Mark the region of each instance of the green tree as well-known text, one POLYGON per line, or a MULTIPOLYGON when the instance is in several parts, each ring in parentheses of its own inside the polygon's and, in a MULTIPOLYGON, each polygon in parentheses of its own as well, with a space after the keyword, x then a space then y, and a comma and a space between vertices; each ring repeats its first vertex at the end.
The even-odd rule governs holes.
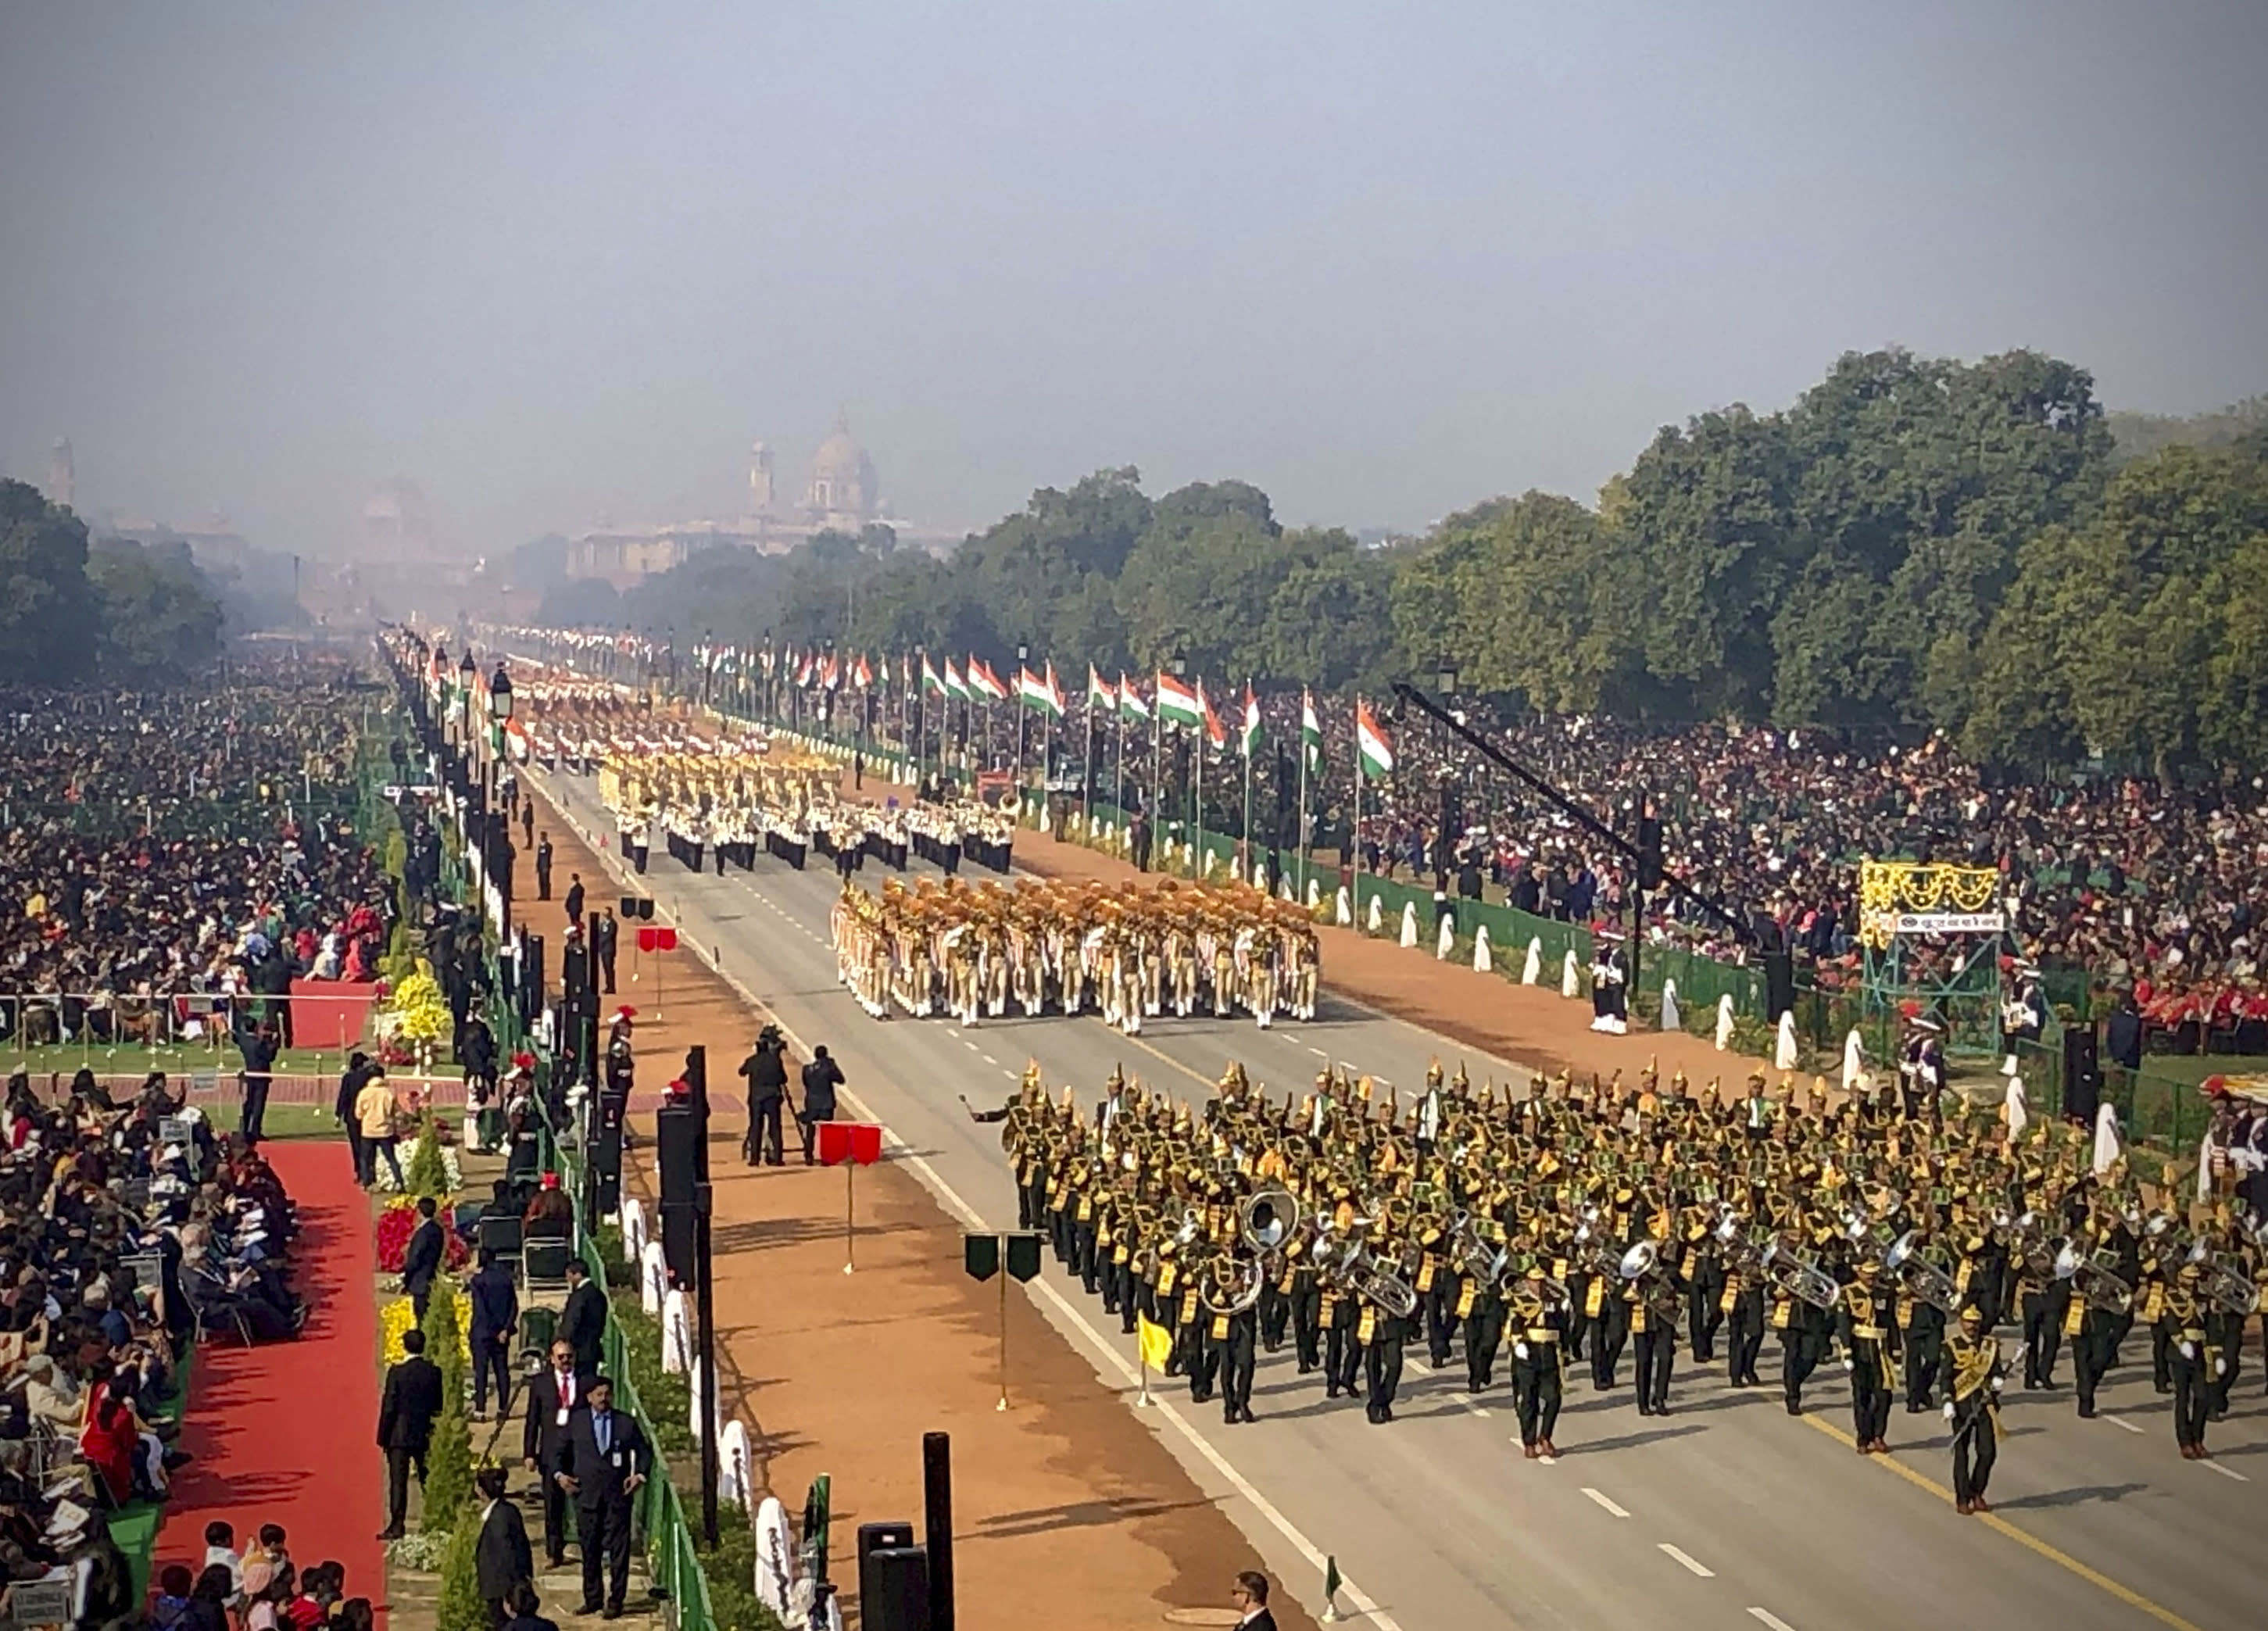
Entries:
POLYGON ((105 674, 131 684, 174 683, 217 659, 224 621, 221 605, 184 545, 153 549, 126 540, 106 539, 92 547, 87 562, 87 577, 95 595, 103 629, 99 659, 105 674))
MULTIPOLYGON (((453 1518, 441 1571, 437 1613, 437 1631, 492 1631, 493 1622, 489 1606, 479 1591, 477 1542, 482 1521, 479 1509, 468 1502, 453 1518)), ((432 1528, 429 1495, 425 1528, 432 1528)))
POLYGON ((71 511, 49 503, 37 489, 19 481, 0 479, 0 680, 45 685, 70 682, 91 672, 98 657, 100 625, 97 601, 87 575, 88 529, 71 511))

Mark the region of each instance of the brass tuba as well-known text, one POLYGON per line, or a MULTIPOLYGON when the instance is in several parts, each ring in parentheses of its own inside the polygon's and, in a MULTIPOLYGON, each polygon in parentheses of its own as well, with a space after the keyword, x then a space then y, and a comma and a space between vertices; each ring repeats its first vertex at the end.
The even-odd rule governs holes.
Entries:
POLYGON ((1953 1279, 1942 1268, 1922 1255, 1916 1237, 1918 1231, 1910 1231, 1900 1236, 1882 1255, 1881 1267, 1909 1295, 1947 1314, 1954 1312, 1959 1302, 1959 1294, 1953 1279))
POLYGON ((2114 1269, 2115 1256, 2110 1253, 2084 1253, 2074 1239, 2066 1239, 2058 1249, 2053 1266, 2055 1278, 2070 1281, 2075 1291, 2093 1304, 2119 1316, 2131 1311, 2133 1289, 2114 1269))
POLYGON ((1272 1186, 1255 1191, 1240 1203, 1239 1215, 1241 1238, 1253 1252, 1263 1254, 1281 1253, 1299 1237, 1303 1216, 1300 1201, 1289 1190, 1272 1186))
POLYGON ((2215 1250, 2207 1242, 2200 1241, 2188 1253, 2185 1261, 2200 1268, 2200 1294, 2220 1311, 2243 1320, 2259 1310, 2259 1290, 2236 1259, 2215 1250))
POLYGON ((1840 1286, 1814 1262, 1800 1257, 1777 1236, 1764 1246, 1760 1258, 1760 1267, 1774 1288, 1787 1296, 1825 1311, 1833 1308, 1840 1297, 1840 1286))
POLYGON ((1197 1282, 1198 1300, 1210 1313, 1225 1317, 1243 1312, 1256 1305, 1266 1282, 1265 1272, 1258 1260, 1226 1253, 1214 1253, 1206 1259, 1197 1282))

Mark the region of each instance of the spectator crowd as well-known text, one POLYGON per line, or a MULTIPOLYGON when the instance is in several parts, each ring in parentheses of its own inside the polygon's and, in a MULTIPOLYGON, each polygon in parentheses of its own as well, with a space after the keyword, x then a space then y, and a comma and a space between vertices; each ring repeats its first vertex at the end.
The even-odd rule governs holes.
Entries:
MULTIPOLYGON (((340 670, 306 664, 291 672, 254 672, 225 687, 145 696, 0 694, 0 1044, 25 1047, 60 1041, 167 1041, 239 1028, 245 999, 285 997, 293 981, 372 978, 392 927, 388 879, 336 808, 340 788, 350 785, 357 715, 340 670)), ((276 1003, 282 1044, 290 1046, 288 1004, 276 1003)))

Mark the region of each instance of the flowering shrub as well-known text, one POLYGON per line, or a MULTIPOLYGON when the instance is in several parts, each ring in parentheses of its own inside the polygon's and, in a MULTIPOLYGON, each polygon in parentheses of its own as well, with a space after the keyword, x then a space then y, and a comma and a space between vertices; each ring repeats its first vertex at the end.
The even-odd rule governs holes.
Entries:
MULTIPOLYGON (((439 1145, 438 1151, 445 1179, 444 1193, 453 1194, 462 1190, 461 1164, 458 1151, 453 1145, 439 1145)), ((375 1163, 374 1187, 380 1193, 395 1194, 401 1193, 394 1179, 393 1170, 381 1160, 375 1163)), ((396 1158, 407 1177, 416 1157, 418 1140, 404 1139, 395 1142, 396 1158)), ((414 1186, 409 1192, 413 1197, 417 1192, 414 1186)))
MULTIPOLYGON (((419 1222, 414 1200, 405 1195, 390 1201, 377 1220, 375 1238, 379 1269, 382 1272, 400 1274, 403 1267, 408 1244, 419 1222)), ((469 1250, 453 1226, 453 1209, 442 1206, 436 1214, 444 1232, 446 1267, 453 1270, 464 1265, 469 1255, 469 1250)))
POLYGON ((387 1010, 392 1021, 390 1033, 411 1043, 437 1041, 452 1034, 453 1021, 448 1004, 428 963, 420 959, 414 971, 389 997, 387 1010))

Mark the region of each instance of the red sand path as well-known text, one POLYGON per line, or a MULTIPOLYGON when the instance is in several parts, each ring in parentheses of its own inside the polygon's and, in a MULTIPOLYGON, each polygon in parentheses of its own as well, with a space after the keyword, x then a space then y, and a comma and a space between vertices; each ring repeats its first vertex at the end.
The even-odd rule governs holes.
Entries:
POLYGON ((295 1564, 336 1561, 346 1565, 346 1595, 369 1597, 382 1611, 386 1594, 382 1546, 374 1539, 384 1521, 382 1462, 374 1444, 379 1386, 376 1312, 371 1290, 377 1267, 367 1198, 356 1184, 342 1142, 271 1142, 263 1148, 297 1206, 301 1230, 293 1253, 297 1288, 312 1310, 298 1341, 245 1347, 217 1335, 200 1351, 181 1443, 196 1458, 177 1477, 156 1548, 156 1566, 202 1563, 206 1523, 221 1518, 233 1524, 240 1551, 268 1521, 284 1525, 295 1564))

